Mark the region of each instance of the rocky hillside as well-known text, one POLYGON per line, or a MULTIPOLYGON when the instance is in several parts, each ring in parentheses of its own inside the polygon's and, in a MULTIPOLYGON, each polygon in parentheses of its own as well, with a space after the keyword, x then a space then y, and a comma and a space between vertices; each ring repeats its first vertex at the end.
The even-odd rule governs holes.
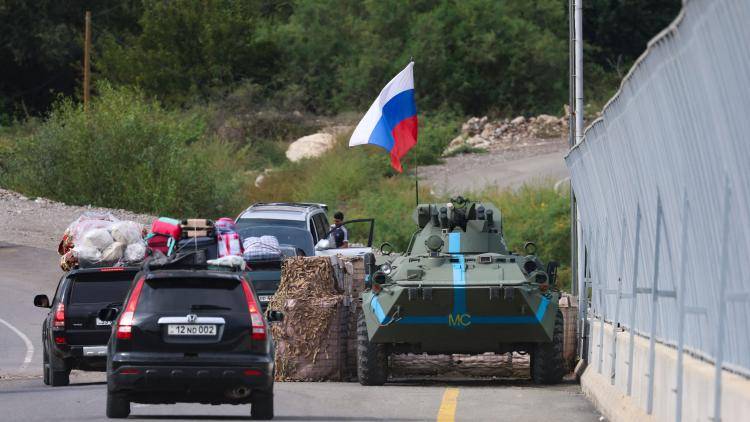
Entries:
POLYGON ((501 152, 521 148, 540 146, 551 143, 556 143, 566 136, 568 128, 568 116, 558 117, 543 114, 538 116, 527 118, 521 116, 511 119, 490 120, 487 116, 470 118, 462 127, 461 134, 452 140, 444 152, 443 156, 449 156, 460 152, 483 151, 501 152))

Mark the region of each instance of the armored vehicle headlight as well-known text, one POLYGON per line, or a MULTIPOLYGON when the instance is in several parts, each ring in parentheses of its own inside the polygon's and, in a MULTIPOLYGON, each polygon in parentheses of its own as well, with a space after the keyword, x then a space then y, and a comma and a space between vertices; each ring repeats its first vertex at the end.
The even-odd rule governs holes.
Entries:
POLYGON ((392 268, 390 264, 389 263, 385 263, 380 266, 380 271, 387 275, 391 273, 392 272, 392 268))

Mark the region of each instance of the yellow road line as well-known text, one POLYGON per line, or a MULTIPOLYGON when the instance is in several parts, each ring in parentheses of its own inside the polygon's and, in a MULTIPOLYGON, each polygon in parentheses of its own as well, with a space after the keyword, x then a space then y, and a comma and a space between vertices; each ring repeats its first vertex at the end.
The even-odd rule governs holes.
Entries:
POLYGON ((440 408, 437 415, 437 422, 454 422, 455 418, 456 408, 457 404, 457 400, 459 393, 459 389, 450 387, 445 390, 442 400, 440 408))

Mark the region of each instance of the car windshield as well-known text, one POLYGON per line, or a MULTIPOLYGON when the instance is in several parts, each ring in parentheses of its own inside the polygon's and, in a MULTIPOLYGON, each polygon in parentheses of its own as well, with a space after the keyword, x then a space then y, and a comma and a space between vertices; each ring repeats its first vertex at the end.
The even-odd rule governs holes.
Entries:
MULTIPOLYGON (((280 245, 287 248, 292 247, 301 249, 305 255, 310 256, 314 255, 312 236, 310 232, 303 228, 288 226, 284 226, 279 224, 273 225, 255 225, 245 220, 245 225, 240 225, 241 219, 238 223, 238 232, 243 240, 250 237, 273 236, 277 239, 280 245)), ((296 225, 297 221, 288 222, 296 225)), ((282 250, 282 254, 287 255, 288 254, 282 250)))

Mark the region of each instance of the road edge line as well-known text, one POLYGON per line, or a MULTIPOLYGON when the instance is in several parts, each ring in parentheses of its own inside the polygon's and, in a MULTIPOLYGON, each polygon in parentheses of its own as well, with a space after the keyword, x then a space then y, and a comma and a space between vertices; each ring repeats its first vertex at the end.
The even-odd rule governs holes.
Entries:
POLYGON ((14 326, 5 320, 0 317, 0 323, 5 325, 22 339, 25 344, 26 349, 26 354, 23 362, 19 368, 19 371, 24 371, 29 365, 32 361, 33 356, 34 352, 34 348, 32 343, 28 337, 22 332, 14 326))

